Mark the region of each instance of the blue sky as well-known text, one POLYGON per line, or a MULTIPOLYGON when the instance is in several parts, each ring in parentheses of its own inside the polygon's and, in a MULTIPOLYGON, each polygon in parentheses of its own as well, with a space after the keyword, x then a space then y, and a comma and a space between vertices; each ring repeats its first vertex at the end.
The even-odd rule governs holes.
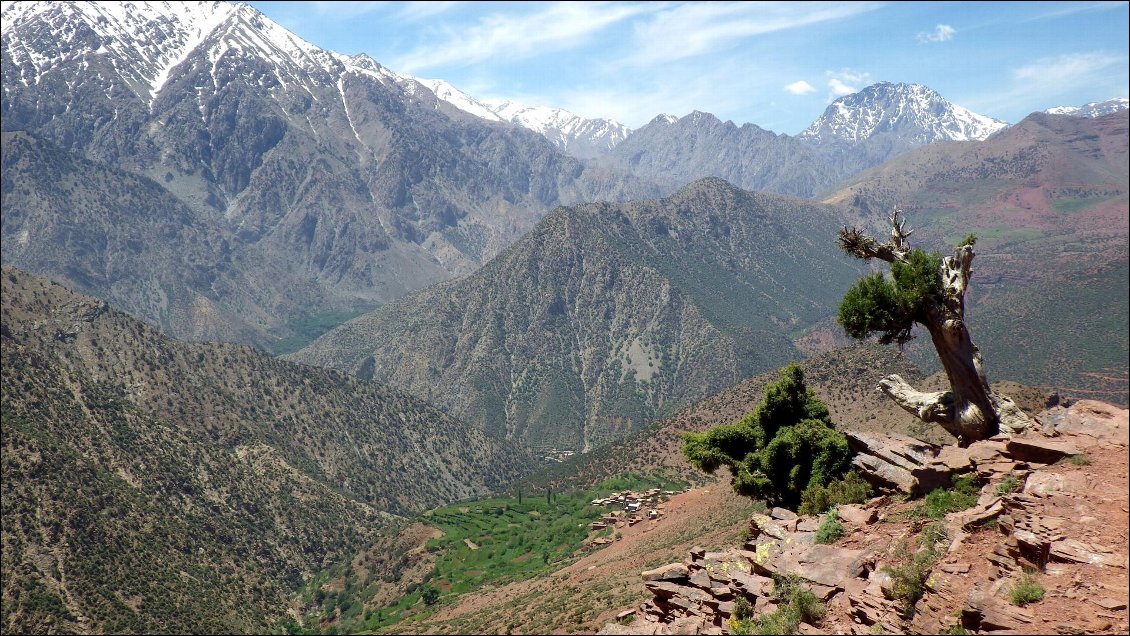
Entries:
POLYGON ((661 113, 681 116, 698 109, 741 124, 749 122, 779 133, 795 134, 809 125, 834 98, 878 81, 911 82, 928 85, 959 106, 1014 123, 1035 110, 1128 96, 1129 11, 1127 2, 1075 2, 1026 3, 742 2, 546 2, 250 2, 253 6, 300 36, 324 48, 350 54, 364 52, 395 72, 446 80, 478 99, 510 98, 532 105, 564 108, 587 117, 609 117, 635 128, 661 113))

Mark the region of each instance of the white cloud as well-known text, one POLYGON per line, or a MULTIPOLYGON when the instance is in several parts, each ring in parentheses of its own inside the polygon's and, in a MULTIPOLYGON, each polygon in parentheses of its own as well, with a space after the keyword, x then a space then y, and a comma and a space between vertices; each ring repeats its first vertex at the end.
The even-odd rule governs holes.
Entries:
POLYGON ((831 101, 836 98, 857 92, 862 88, 873 83, 870 73, 845 69, 838 71, 825 71, 830 94, 827 100, 831 101))
POLYGON ((409 21, 414 21, 435 16, 448 11, 462 4, 456 1, 413 1, 405 3, 402 9, 396 16, 409 21))
POLYGON ((814 92, 818 90, 806 81, 800 80, 784 86, 784 90, 789 93, 795 95, 802 95, 814 92))
POLYGON ((511 14, 495 13, 482 17, 476 25, 454 27, 441 27, 437 37, 395 60, 390 66, 409 73, 416 73, 422 70, 448 66, 467 67, 487 60, 500 58, 519 59, 549 52, 575 48, 583 44, 588 36, 645 11, 654 10, 645 5, 558 2, 533 13, 511 14))
POLYGON ((957 32, 952 26, 944 24, 938 24, 933 32, 918 32, 917 39, 919 43, 929 43, 944 42, 952 39, 957 32))
POLYGON ((1011 79, 1003 89, 998 87, 990 92, 963 98, 963 103, 979 112, 992 113, 1019 111, 1018 119, 1026 113, 1047 108, 1070 105, 1078 106, 1077 99, 1073 99, 1079 90, 1084 89, 1090 94, 1101 95, 1125 92, 1126 81, 1125 66, 1127 55, 1104 52, 1086 52, 1040 58, 1022 66, 1011 69, 1011 79))
POLYGON ((635 44, 637 51, 630 61, 635 65, 646 66, 688 58, 707 53, 720 51, 743 39, 758 35, 846 18, 880 8, 883 3, 873 2, 846 3, 836 2, 736 2, 732 3, 692 2, 667 8, 662 5, 651 21, 635 26, 635 44))
POLYGON ((1028 65, 1012 70, 1013 78, 1022 83, 1030 82, 1059 85, 1085 83, 1088 77, 1104 69, 1125 59, 1125 56, 1116 56, 1099 52, 1069 54, 1039 59, 1028 65))

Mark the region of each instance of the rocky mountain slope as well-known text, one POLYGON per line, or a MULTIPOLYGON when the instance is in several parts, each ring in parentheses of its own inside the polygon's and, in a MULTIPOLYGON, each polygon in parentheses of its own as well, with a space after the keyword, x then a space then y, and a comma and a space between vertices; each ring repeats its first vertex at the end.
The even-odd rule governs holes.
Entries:
POLYGON ((827 315, 859 270, 833 247, 842 212, 800 200, 746 192, 716 178, 694 183, 670 198, 629 204, 593 204, 556 210, 532 232, 471 276, 416 293, 339 327, 292 357, 298 361, 344 369, 396 385, 444 406, 460 418, 535 447, 591 449, 734 382, 800 357, 789 335, 827 315))
POLYGON ((983 142, 940 143, 919 149, 861 175, 826 201, 852 205, 877 216, 901 204, 921 246, 945 250, 972 231, 979 239, 969 316, 985 325, 972 334, 1001 377, 1053 387, 1068 396, 1101 398, 1120 404, 1127 404, 1127 321, 1128 199, 1127 111, 1096 118, 1035 114, 983 142))
POLYGON ((243 346, 182 344, 90 297, 78 295, 44 279, 6 266, 2 273, 3 441, 3 631, 138 632, 263 631, 279 618, 291 594, 309 577, 396 528, 402 522, 389 513, 408 514, 499 488, 532 468, 526 452, 461 424, 420 401, 373 382, 362 382, 337 372, 285 363, 243 346))
MULTIPOLYGON (((1056 440, 1034 432, 1012 440, 983 440, 967 448, 897 447, 901 440, 889 438, 881 455, 930 475, 926 461, 939 479, 956 473, 977 481, 981 490, 948 514, 937 503, 901 502, 885 494, 861 505, 845 505, 838 508, 839 537, 820 538, 829 516, 801 516, 777 508, 752 517, 745 545, 722 550, 691 549, 686 560, 643 571, 642 579, 652 599, 618 614, 622 621, 605 625, 600 634, 722 634, 734 632, 736 621, 771 621, 791 600, 780 581, 786 577, 811 594, 800 617, 799 633, 1066 633, 1124 633, 1130 623, 1127 607, 1127 527, 1127 412, 1100 402, 1084 401, 1067 408, 1058 406, 1037 416, 1056 440), (738 600, 748 602, 746 614, 739 617, 738 600)), ((782 631, 782 622, 768 622, 782 631)), ((884 443, 879 435, 870 442, 884 443)))
MULTIPOLYGON (((228 271, 225 259, 210 264, 219 278, 254 279, 259 296, 249 307, 247 294, 193 280, 182 289, 164 286, 178 265, 177 244, 152 253, 153 276, 141 280, 104 270, 96 287, 68 270, 88 268, 90 260, 122 260, 115 243, 92 243, 82 262, 63 247, 68 238, 53 232, 62 213, 74 231, 98 235, 100 219, 84 216, 86 201, 74 200, 69 211, 37 206, 36 196, 12 199, 8 193, 37 184, 35 173, 5 166, 3 262, 33 268, 94 293, 109 286, 134 309, 148 304, 146 297, 165 295, 176 306, 163 316, 152 310, 141 315, 177 336, 232 339, 253 332, 259 344, 270 343, 267 334, 288 335, 294 323, 322 311, 373 305, 474 268, 529 229, 554 204, 645 196, 656 191, 634 179, 583 166, 539 135, 518 126, 489 122, 456 109, 416 80, 391 72, 365 56, 343 56, 303 41, 244 4, 130 2, 120 3, 5 3, 1 101, 4 132, 22 132, 61 151, 143 179, 128 196, 144 202, 155 189, 163 189, 192 213, 184 220, 194 233, 226 237, 232 260, 246 263, 250 272, 228 271), (191 322, 197 305, 216 306, 209 322, 191 322), (14 221, 51 218, 45 229, 14 221)), ((139 205, 121 209, 124 223, 145 224, 162 209, 139 205)))

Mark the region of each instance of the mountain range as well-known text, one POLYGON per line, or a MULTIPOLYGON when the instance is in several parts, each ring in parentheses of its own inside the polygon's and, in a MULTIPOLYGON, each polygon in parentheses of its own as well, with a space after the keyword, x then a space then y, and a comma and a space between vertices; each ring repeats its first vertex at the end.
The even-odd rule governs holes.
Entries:
POLYGON ((888 83, 866 89, 868 99, 841 99, 828 108, 842 114, 858 109, 857 122, 879 117, 877 108, 902 114, 885 118, 884 125, 853 137, 866 160, 847 160, 848 153, 824 149, 826 135, 790 137, 696 113, 677 119, 664 116, 635 132, 611 120, 586 119, 558 109, 530 108, 511 102, 482 103, 444 82, 399 74, 362 55, 346 56, 306 43, 245 4, 160 2, 86 3, 17 2, 3 5, 2 131, 27 135, 4 159, 3 260, 103 297, 181 338, 234 340, 281 351, 320 328, 439 281, 471 272, 523 234, 553 207, 597 200, 622 201, 668 194, 701 177, 720 176, 744 188, 807 196, 829 191, 841 180, 915 144, 938 139, 938 131, 986 132, 949 120, 979 121, 922 86, 888 83), (183 249, 148 239, 168 215, 175 218, 183 249), (87 173, 128 195, 105 197, 81 185, 87 173), (23 184, 37 180, 52 156, 60 162, 51 184, 40 181, 32 193, 23 184), (144 269, 123 269, 124 255, 144 252, 144 269), (157 215, 122 200, 154 201, 157 215), (88 216, 71 208, 96 210, 88 216))
MULTIPOLYGON (((27 133, 50 154, 61 152, 94 162, 83 169, 129 172, 140 200, 160 189, 193 231, 215 237, 208 244, 225 252, 204 278, 179 291, 165 282, 178 268, 176 249, 166 247, 142 276, 125 276, 94 263, 113 259, 122 247, 115 236, 90 243, 95 253, 78 258, 65 248, 68 236, 8 219, 31 217, 46 210, 4 197, 3 251, 5 261, 47 274, 96 294, 113 288, 116 300, 179 337, 246 340, 264 346, 320 312, 371 306, 474 268, 530 228, 552 205, 588 200, 633 198, 656 191, 632 177, 613 175, 557 151, 545 138, 521 127, 475 118, 439 99, 424 84, 391 72, 370 59, 325 51, 294 36, 247 5, 186 3, 169 10, 164 3, 11 3, 4 7, 2 116, 4 131, 27 133)), ((97 236, 104 232, 66 209, 51 209, 51 218, 70 218, 74 235, 97 236)), ((149 225, 145 208, 119 208, 125 224, 149 225)), ((7 183, 13 187, 24 177, 6 168, 7 183)), ((85 207, 86 201, 70 199, 70 206, 85 207)))

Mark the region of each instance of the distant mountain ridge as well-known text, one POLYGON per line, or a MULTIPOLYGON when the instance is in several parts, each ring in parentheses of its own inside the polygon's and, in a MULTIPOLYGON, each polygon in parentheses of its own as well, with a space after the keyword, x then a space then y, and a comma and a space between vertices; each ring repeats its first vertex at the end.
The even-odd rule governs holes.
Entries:
POLYGON ((596 158, 613 149, 632 133, 631 129, 611 119, 587 119, 563 109, 527 106, 510 100, 491 100, 486 104, 502 119, 540 133, 562 150, 580 158, 596 158))
POLYGON ((947 101, 930 88, 919 84, 881 82, 835 100, 817 120, 798 136, 809 140, 838 143, 856 143, 881 135, 896 134, 907 142, 919 145, 940 141, 957 141, 982 140, 1009 125, 1005 122, 979 115, 947 101))
POLYGON ((1090 102, 1080 107, 1070 106, 1056 107, 1045 110, 1044 112, 1050 114, 1066 115, 1092 118, 1099 117, 1124 110, 1130 109, 1130 99, 1124 98, 1116 98, 1099 102, 1090 102))
POLYGON ((727 179, 739 187, 804 197, 816 197, 861 171, 883 163, 914 148, 933 143, 958 140, 982 140, 1007 127, 1006 123, 976 114, 951 103, 929 88, 918 84, 880 82, 834 101, 808 129, 795 136, 773 133, 750 123, 739 126, 698 110, 682 118, 661 116, 633 132, 600 160, 606 165, 664 184, 669 192, 692 180, 710 175, 727 179))

